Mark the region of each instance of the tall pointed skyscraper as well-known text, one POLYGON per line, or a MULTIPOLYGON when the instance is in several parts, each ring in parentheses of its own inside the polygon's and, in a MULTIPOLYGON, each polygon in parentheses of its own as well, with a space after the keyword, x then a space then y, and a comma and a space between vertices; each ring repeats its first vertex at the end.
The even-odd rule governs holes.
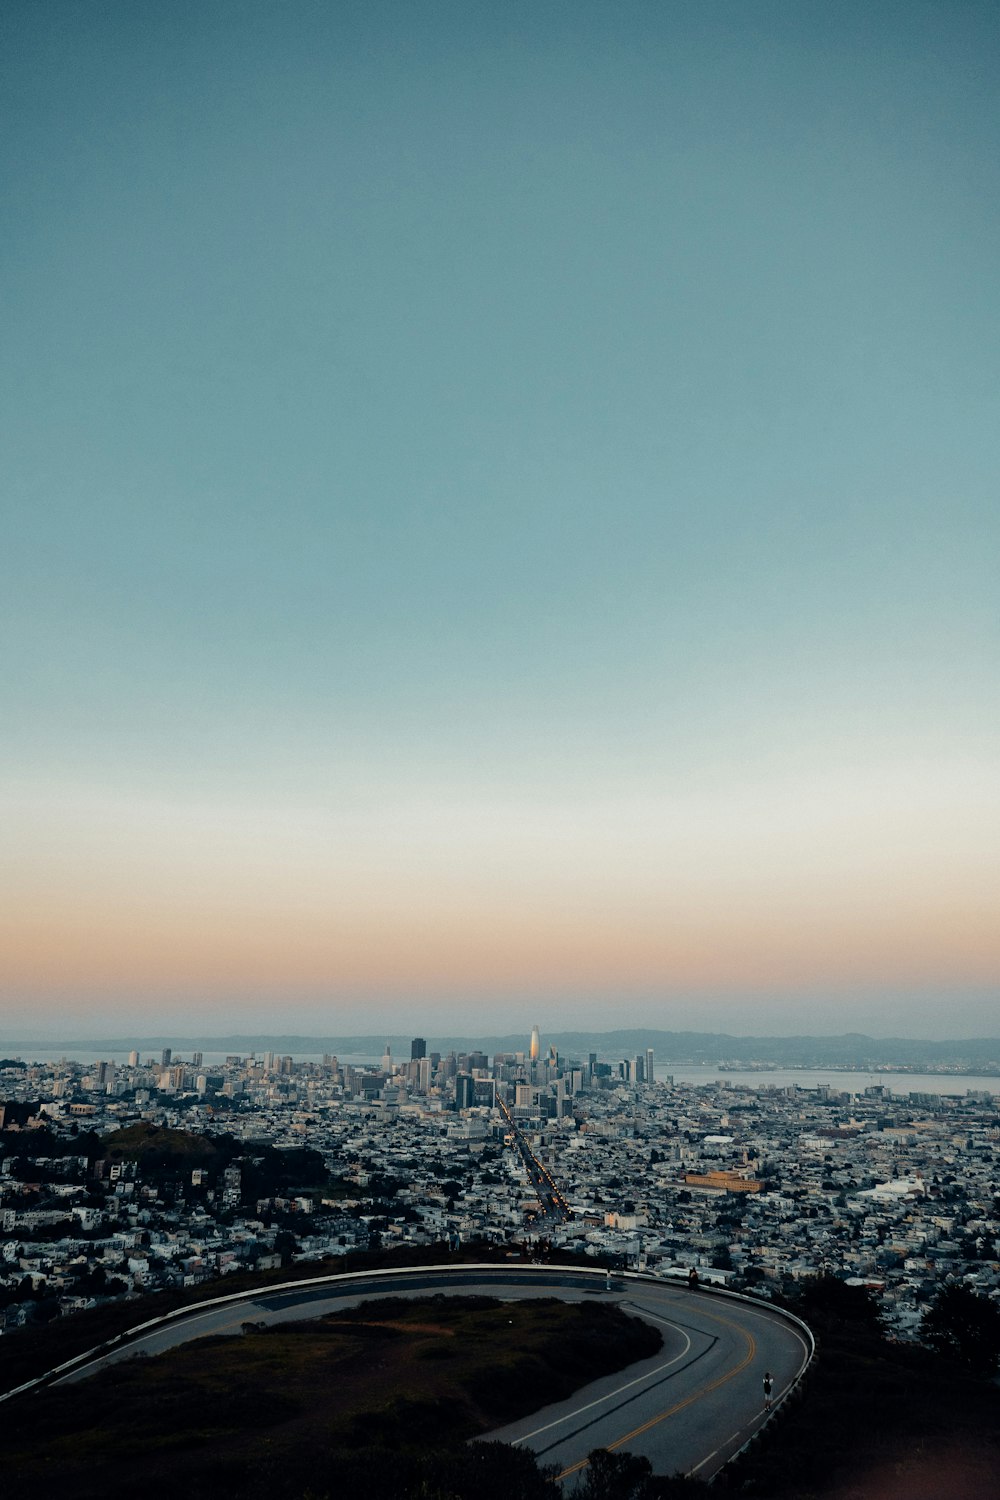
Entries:
POLYGON ((540 1039, 538 1026, 537 1025, 532 1028, 529 1057, 532 1064, 538 1061, 540 1053, 540 1039))

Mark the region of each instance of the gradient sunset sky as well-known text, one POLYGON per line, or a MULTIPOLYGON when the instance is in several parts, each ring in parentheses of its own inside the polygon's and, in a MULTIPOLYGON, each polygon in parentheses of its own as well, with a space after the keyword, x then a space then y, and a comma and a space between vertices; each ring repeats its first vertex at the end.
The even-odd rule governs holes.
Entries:
POLYGON ((185 1031, 475 1032, 612 1026, 961 1036, 1000 1035, 1000 12, 993 3, 462 0, 6 2, 0 14, 2 529, 0 533, 0 1039, 185 1031))

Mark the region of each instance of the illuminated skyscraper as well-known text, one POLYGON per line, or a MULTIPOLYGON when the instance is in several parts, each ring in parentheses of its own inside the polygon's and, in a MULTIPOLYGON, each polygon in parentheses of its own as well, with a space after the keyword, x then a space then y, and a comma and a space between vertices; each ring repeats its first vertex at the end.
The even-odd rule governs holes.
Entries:
POLYGON ((540 1051, 540 1039, 538 1025, 533 1027, 531 1035, 529 1057, 531 1062, 534 1063, 538 1062, 540 1051))

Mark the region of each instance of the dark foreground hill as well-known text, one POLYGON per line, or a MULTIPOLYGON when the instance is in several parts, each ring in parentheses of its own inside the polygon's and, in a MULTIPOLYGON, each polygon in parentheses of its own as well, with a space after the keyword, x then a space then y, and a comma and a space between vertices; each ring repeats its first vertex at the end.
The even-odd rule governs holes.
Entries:
POLYGON ((382 1301, 315 1322, 247 1329, 243 1337, 204 1339, 157 1358, 122 1363, 89 1380, 18 1399, 4 1447, 4 1475, 13 1495, 73 1494, 75 1500, 133 1500, 155 1473, 156 1489, 196 1500, 233 1496, 246 1500, 323 1500, 356 1493, 394 1500, 418 1496, 451 1500, 559 1496, 528 1454, 499 1445, 486 1458, 467 1448, 467 1440, 570 1394, 579 1386, 657 1352, 660 1333, 608 1304, 539 1300, 514 1305, 485 1298, 436 1297, 419 1301, 382 1301))
MULTIPOLYGON (((189 1500, 236 1495, 252 1500, 329 1500, 360 1493, 386 1500, 558 1500, 559 1493, 526 1452, 466 1441, 652 1352, 658 1336, 606 1304, 511 1303, 443 1297, 372 1305, 320 1322, 248 1330, 242 1338, 204 1340, 157 1359, 126 1364, 81 1384, 25 1397, 5 1409, 4 1475, 13 1494, 72 1494, 79 1500, 132 1496, 151 1473, 189 1500)), ((790 1401, 748 1453, 718 1477, 710 1492, 758 1500, 995 1500, 1000 1493, 1000 1388, 930 1350, 885 1338, 875 1301, 864 1291, 823 1277, 802 1287, 795 1308, 816 1331, 820 1352, 800 1395, 790 1401)), ((707 1491, 693 1481, 645 1480, 639 1489, 598 1488, 587 1478, 585 1500, 670 1500, 707 1491)))

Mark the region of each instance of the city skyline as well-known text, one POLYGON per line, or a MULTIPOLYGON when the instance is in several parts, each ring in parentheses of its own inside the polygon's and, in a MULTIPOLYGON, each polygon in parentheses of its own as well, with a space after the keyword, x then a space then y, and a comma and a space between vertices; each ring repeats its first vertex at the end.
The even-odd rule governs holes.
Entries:
POLYGON ((997 1033, 1000 804, 997 709, 1000 419, 998 26, 993 6, 590 5, 176 3, 99 11, 16 1, 5 9, 0 156, 11 203, 0 261, 5 296, 2 617, 5 729, 0 757, 0 1031, 12 1037, 155 1032, 483 1032, 625 1025, 706 1031, 963 1037, 997 1033))

